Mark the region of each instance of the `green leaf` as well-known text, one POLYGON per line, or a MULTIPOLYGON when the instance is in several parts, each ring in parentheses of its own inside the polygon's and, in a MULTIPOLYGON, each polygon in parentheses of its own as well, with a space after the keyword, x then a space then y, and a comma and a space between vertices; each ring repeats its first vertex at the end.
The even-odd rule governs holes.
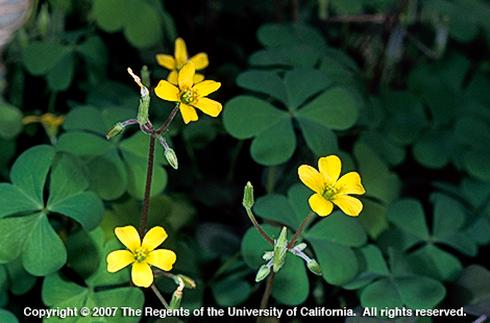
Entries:
POLYGON ((270 48, 265 50, 261 50, 254 53, 249 57, 249 61, 250 65, 259 66, 270 66, 276 67, 277 65, 281 66, 296 67, 306 67, 310 68, 315 66, 320 57, 318 50, 311 46, 302 44, 294 44, 276 48, 270 48))
POLYGON ((287 95, 285 87, 283 82, 281 78, 276 73, 269 71, 254 70, 250 70, 239 74, 236 80, 237 85, 244 88, 261 93, 266 94, 276 99, 285 104, 287 104, 287 95))
POLYGON ((224 125, 226 130, 234 137, 240 139, 245 139, 250 138, 266 130, 283 118, 287 116, 286 112, 277 109, 267 102, 251 96, 238 96, 227 102, 224 112, 224 125))
POLYGON ((112 149, 105 154, 88 161, 85 168, 91 171, 87 173, 90 183, 90 189, 94 191, 100 197, 105 200, 113 200, 118 198, 125 193, 128 183, 128 177, 125 164, 120 158, 116 149, 112 149))
POLYGON ((356 218, 349 217, 344 215, 340 212, 334 212, 334 213, 325 218, 323 218, 314 226, 304 234, 305 238, 310 241, 320 241, 324 240, 336 244, 349 247, 359 247, 365 244, 367 240, 366 232, 358 222, 356 218))
POLYGON ((78 131, 69 131, 71 132, 64 133, 60 136, 56 144, 56 149, 60 151, 67 152, 74 154, 74 155, 87 157, 98 156, 102 155, 108 152, 113 146, 110 142, 97 135, 89 133, 78 131))
POLYGON ((359 263, 357 257, 354 252, 350 247, 358 247, 364 244, 367 239, 366 234, 355 218, 350 218, 337 211, 327 217, 322 219, 304 234, 305 239, 310 242, 314 250, 321 268, 324 279, 329 283, 335 285, 342 285, 352 280, 358 274, 359 268, 359 263))
POLYGON ((446 294, 445 288, 440 282, 426 277, 418 276, 414 276, 412 277, 399 277, 395 279, 398 291, 404 304, 411 308, 433 308, 443 300, 446 294))
POLYGON ((298 118, 304 118, 318 123, 333 130, 344 130, 349 128, 354 125, 358 118, 359 102, 355 95, 345 88, 335 87, 325 91, 311 102, 297 112, 298 118))
POLYGON ((89 231, 96 227, 101 222, 104 209, 103 203, 95 193, 91 192, 81 192, 57 201, 52 204, 48 204, 48 211, 59 213, 71 218, 81 224, 84 229, 89 231))
POLYGON ((75 60, 74 56, 72 52, 67 52, 54 66, 47 74, 47 80, 49 88, 54 91, 62 91, 67 89, 71 83, 74 75, 75 64, 75 60))
POLYGON ((423 240, 429 240, 429 235, 428 228, 425 219, 424 211, 421 204, 417 200, 411 199, 403 199, 391 204, 387 212, 388 219, 398 227, 403 230, 423 240))
POLYGON ((155 8, 150 4, 140 0, 127 0, 128 2, 126 9, 129 14, 126 14, 124 33, 129 42, 134 46, 138 48, 146 48, 158 44, 162 38, 162 27, 161 18, 155 8))
MULTIPOLYGON (((63 126, 65 130, 86 130, 101 134, 105 134, 109 129, 112 125, 111 124, 107 125, 104 121, 101 111, 95 107, 91 106, 82 106, 76 108, 72 110, 66 115, 65 120, 63 126)), ((122 119, 125 117, 121 117, 122 119)))
POLYGON ((239 274, 234 274, 223 278, 225 279, 220 280, 211 286, 212 291, 217 303, 221 306, 235 306, 242 303, 247 300, 250 295, 252 291, 252 286, 248 282, 243 279, 243 275, 239 274))
POLYGON ((359 142, 354 145, 354 154, 359 164, 359 173, 361 173, 363 185, 370 196, 378 197, 382 201, 387 204, 398 197, 401 185, 401 184, 396 174, 390 171, 388 167, 370 147, 362 143, 359 142))
POLYGON ((369 236, 375 239, 379 237, 381 233, 388 229, 389 224, 386 215, 387 208, 383 205, 366 199, 363 202, 363 207, 362 216, 357 218, 359 222, 364 228, 369 236))
POLYGON ((36 282, 36 277, 33 276, 26 272, 22 265, 21 259, 17 257, 17 259, 13 261, 8 263, 5 267, 7 271, 10 283, 9 286, 10 291, 15 295, 22 295, 24 294, 33 288, 36 282))
POLYGON ((319 71, 314 69, 293 69, 285 74, 284 82, 287 94, 287 102, 289 110, 295 110, 309 98, 323 90, 332 83, 330 81, 325 75, 319 71))
POLYGON ((433 245, 427 245, 410 254, 407 258, 408 263, 414 272, 440 280, 447 281, 452 281, 457 278, 462 269, 462 266, 460 262, 457 258, 433 245))
POLYGON ((307 203, 307 199, 310 195, 310 191, 300 184, 293 185, 288 191, 287 197, 277 194, 271 194, 258 198, 255 204, 254 209, 257 215, 265 219, 275 221, 282 224, 286 224, 291 230, 295 230, 302 222, 309 212, 309 208, 307 203))
POLYGON ((24 192, 15 186, 7 183, 0 183, 0 218, 5 216, 23 212, 25 212, 38 210, 43 207, 37 202, 24 193, 24 192))
POLYGON ((365 288, 361 293, 361 303, 363 307, 376 307, 380 308, 387 307, 392 308, 406 306, 413 309, 418 309, 433 308, 445 297, 445 290, 442 284, 432 279, 421 276, 408 276, 404 277, 396 277, 394 281, 388 278, 379 280, 365 288))
POLYGON ((429 168, 441 168, 445 166, 449 161, 448 146, 447 141, 447 137, 444 133, 436 132, 430 132, 421 137, 415 144, 413 148, 413 153, 416 160, 421 164, 429 168))
POLYGON ((290 254, 287 254, 285 266, 276 274, 272 290, 272 296, 280 303, 287 305, 298 305, 303 303, 307 298, 309 294, 309 285, 307 273, 304 264, 303 260, 290 254))
POLYGON ((324 156, 332 154, 338 151, 337 137, 333 131, 326 127, 316 122, 303 118, 299 118, 298 122, 304 138, 307 145, 316 156, 324 156))
POLYGON ((23 49, 22 54, 22 59, 24 64, 26 68, 31 74, 36 75, 42 75, 47 73, 56 66, 65 55, 67 50, 65 47, 60 44, 56 43, 49 42, 33 41, 27 47, 23 49))
POLYGON ((271 194, 258 198, 255 204, 254 209, 257 215, 265 219, 275 221, 279 223, 283 223, 294 229, 299 224, 295 214, 289 203, 289 202, 285 196, 277 194, 271 194))
POLYGON ((43 195, 43 189, 47 174, 55 155, 55 151, 52 147, 45 145, 41 145, 30 148, 19 156, 12 167, 10 174, 10 177, 13 184, 23 191, 42 208, 44 204, 43 195))
POLYGON ((488 165, 488 160, 489 150, 473 150, 466 153, 464 157, 465 166, 469 174, 481 180, 486 181, 490 181, 490 168, 488 165))
POLYGON ((387 138, 387 136, 382 133, 375 131, 369 131, 362 134, 360 141, 365 143, 377 153, 382 159, 386 161, 392 165, 397 165, 404 161, 406 156, 406 152, 404 148, 400 146, 395 144, 387 138))
POLYGON ((371 284, 362 290, 360 296, 360 300, 363 307, 374 307, 383 308, 387 307, 389 308, 402 307, 403 303, 398 292, 396 287, 393 282, 386 278, 385 279, 381 279, 371 284))
POLYGON ((48 206, 56 204, 65 199, 82 191, 87 189, 89 184, 77 160, 73 157, 67 154, 62 154, 52 165, 50 178, 48 206))
POLYGON ((261 26, 257 32, 257 38, 265 47, 279 47, 287 45, 300 44, 306 44, 314 47, 318 50, 325 50, 326 48, 324 37, 315 29, 303 24, 265 24, 261 26))
POLYGON ((99 27, 108 32, 114 32, 120 30, 124 24, 128 13, 127 8, 128 4, 128 0, 95 0, 92 8, 95 19, 99 27))
POLYGON ((259 133, 252 143, 250 150, 252 158, 257 162, 263 165, 269 166, 276 165, 283 163, 290 159, 293 154, 296 147, 296 137, 292 126, 291 119, 285 117, 269 128, 259 133))
POLYGON ((329 239, 319 239, 317 240, 312 240, 311 244, 315 252, 317 261, 319 262, 322 272, 322 276, 329 284, 336 285, 342 285, 347 283, 353 279, 359 272, 359 264, 357 256, 351 248, 327 241, 329 239))
MULTIPOLYGON (((147 161, 131 153, 123 151, 123 156, 127 167, 128 183, 128 192, 133 196, 143 200, 146 183, 147 161)), ((167 184, 167 173, 163 167, 155 165, 153 169, 151 197, 161 193, 167 184)))
POLYGON ((22 114, 18 108, 14 106, 1 102, 0 103, 0 137, 6 139, 10 139, 16 137, 18 133, 22 130, 22 114))
POLYGON ((16 318, 14 314, 6 310, 2 309, 0 309, 0 321, 3 323, 19 323, 18 319, 16 318))
POLYGON ((37 220, 40 214, 34 215, 18 217, 13 217, 0 220, 0 242, 2 247, 0 250, 0 263, 7 263, 17 258, 23 250, 26 240, 26 239, 35 226, 37 220))
POLYGON ((33 227, 26 240, 22 256, 22 261, 26 270, 33 275, 38 276, 44 276, 56 271, 64 265, 67 259, 66 250, 63 243, 58 235, 51 226, 46 215, 41 214, 36 216, 31 220, 34 222, 33 227))

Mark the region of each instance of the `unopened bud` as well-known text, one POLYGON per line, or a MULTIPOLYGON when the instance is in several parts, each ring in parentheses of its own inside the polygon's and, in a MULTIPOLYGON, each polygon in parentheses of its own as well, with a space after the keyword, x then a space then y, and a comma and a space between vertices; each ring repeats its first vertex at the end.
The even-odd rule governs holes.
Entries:
POLYGON ((311 259, 311 260, 307 262, 307 266, 310 271, 316 275, 322 276, 320 275, 322 275, 320 266, 316 260, 315 259, 311 259))
POLYGON ((258 282, 259 282, 265 279, 270 273, 270 267, 267 265, 262 265, 259 269, 255 278, 255 281, 258 282))
POLYGON ((123 131, 125 127, 124 126, 121 122, 118 122, 110 129, 106 135, 106 139, 108 139, 108 140, 118 135, 123 131))
POLYGON ((264 253, 262 257, 262 259, 267 261, 273 258, 274 254, 274 252, 272 251, 268 251, 264 253))
POLYGON ((177 288, 174 292, 172 296, 171 303, 170 301, 169 308, 172 309, 176 309, 180 308, 181 301, 182 299, 183 293, 181 289, 177 288))
POLYGON ((287 227, 284 226, 282 229, 280 234, 277 240, 275 240, 274 250, 273 263, 273 271, 276 273, 282 268, 285 262, 286 257, 287 253, 287 243, 288 245, 287 236, 287 227))
POLYGON ((242 204, 246 209, 250 209, 253 207, 254 203, 254 193, 252 184, 248 181, 244 189, 243 199, 242 204))
POLYGON ((178 161, 177 156, 175 152, 172 148, 168 147, 168 148, 164 150, 164 155, 166 159, 171 167, 177 170, 178 168, 178 161))

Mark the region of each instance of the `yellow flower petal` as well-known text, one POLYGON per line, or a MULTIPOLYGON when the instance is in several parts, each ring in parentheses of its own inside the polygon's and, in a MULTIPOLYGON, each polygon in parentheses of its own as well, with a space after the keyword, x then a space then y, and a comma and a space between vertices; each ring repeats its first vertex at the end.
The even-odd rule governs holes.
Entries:
POLYGON ((200 70, 206 68, 209 64, 209 62, 207 54, 202 52, 203 53, 199 53, 190 58, 190 62, 191 60, 195 65, 196 70, 200 70))
POLYGON ((198 93, 196 94, 200 97, 204 97, 216 91, 220 88, 221 84, 222 83, 210 80, 205 80, 203 81, 198 83, 194 85, 192 89, 198 93))
POLYGON ((332 200, 332 202, 338 206, 344 213, 350 216, 358 216, 362 210, 363 208, 362 202, 358 199, 347 195, 336 195, 332 200))
POLYGON ((196 73, 194 76, 194 84, 198 83, 204 80, 205 78, 203 74, 196 73))
POLYGON ((139 262, 135 262, 132 266, 131 276, 134 284, 139 287, 149 287, 153 282, 153 273, 149 265, 148 264, 144 262, 140 263, 139 262))
POLYGON ((325 199, 322 195, 318 194, 315 194, 310 197, 308 201, 311 209, 317 214, 320 216, 326 216, 330 214, 332 212, 333 208, 333 204, 329 201, 325 199))
POLYGON ((131 251, 135 252, 134 251, 141 246, 141 242, 139 234, 135 227, 131 226, 127 226, 123 227, 116 227, 115 230, 115 234, 120 241, 122 243, 131 251))
POLYGON ((365 190, 361 182, 360 175, 356 172, 349 172, 340 178, 335 185, 335 187, 337 190, 338 194, 364 194, 365 190))
POLYGON ((166 232, 163 227, 159 226, 158 226, 151 228, 145 235, 143 239, 142 246, 143 247, 147 249, 149 251, 153 250, 161 244, 163 243, 163 242, 168 236, 166 232))
POLYGON ((333 155, 328 156, 320 158, 318 162, 318 166, 320 173, 324 176, 325 180, 328 185, 334 185, 338 179, 340 175, 341 169, 341 161, 338 156, 333 155))
POLYGON ((133 255, 130 251, 126 250, 117 250, 108 254, 106 258, 107 264, 107 271, 112 273, 120 270, 124 268, 135 261, 135 259, 133 255))
POLYGON ((146 260, 149 264, 158 268, 165 271, 170 271, 172 268, 176 260, 176 255, 173 251, 165 249, 158 249, 153 251, 148 255, 148 256, 146 260))
POLYGON ((183 103, 180 103, 180 108, 181 115, 183 119, 185 124, 187 124, 192 121, 196 121, 198 120, 198 116, 196 110, 191 106, 187 105, 183 103))
POLYGON ((308 165, 301 165, 298 169, 298 174, 301 181, 308 187, 317 193, 322 193, 325 185, 324 178, 317 170, 312 167, 308 165))
POLYGON ((204 113, 213 117, 217 117, 222 110, 222 104, 214 100, 207 98, 202 98, 202 97, 197 99, 192 105, 199 109, 204 113))
POLYGON ((178 76, 178 83, 180 90, 184 90, 192 88, 194 79, 195 72, 195 68, 193 62, 189 62, 183 66, 179 71, 178 76))
POLYGON ((181 68, 183 65, 187 63, 188 59, 188 55, 186 45, 183 39, 179 37, 179 38, 176 39, 175 44, 175 51, 174 51, 177 67, 177 69, 181 68))
POLYGON ((176 102, 180 101, 179 94, 179 90, 176 86, 165 80, 161 80, 158 84, 155 90, 156 95, 162 99, 169 101, 176 102))
POLYGON ((170 56, 172 55, 161 54, 157 54, 156 57, 157 63, 162 66, 170 70, 172 70, 176 69, 176 63, 174 57, 170 56))
POLYGON ((170 72, 167 77, 167 81, 175 85, 178 85, 178 72, 175 70, 174 70, 170 72))

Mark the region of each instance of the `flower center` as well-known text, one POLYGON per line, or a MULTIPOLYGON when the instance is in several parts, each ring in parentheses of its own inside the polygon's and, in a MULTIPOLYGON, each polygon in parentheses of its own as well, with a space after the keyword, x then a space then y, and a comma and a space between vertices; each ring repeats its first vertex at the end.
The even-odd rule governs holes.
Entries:
POLYGON ((149 254, 148 250, 146 248, 140 247, 136 249, 134 253, 134 257, 136 261, 137 262, 141 263, 141 262, 145 261, 149 254))
POLYGON ((327 185, 324 189, 324 191, 322 195, 325 199, 330 200, 337 194, 338 190, 332 185, 327 185))
POLYGON ((194 101, 195 101, 197 97, 197 93, 196 92, 191 90, 192 89, 186 89, 188 90, 183 90, 180 94, 181 103, 182 102, 186 104, 190 104, 194 101))

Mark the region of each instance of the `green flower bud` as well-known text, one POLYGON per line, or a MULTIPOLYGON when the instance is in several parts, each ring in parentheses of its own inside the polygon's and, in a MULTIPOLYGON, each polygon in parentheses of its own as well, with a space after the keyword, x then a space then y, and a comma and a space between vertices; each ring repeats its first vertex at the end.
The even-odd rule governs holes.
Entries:
POLYGON ((169 308, 172 309, 176 309, 180 308, 181 301, 182 299, 183 293, 178 287, 174 292, 172 296, 171 303, 170 301, 169 308))
POLYGON ((168 148, 164 150, 164 155, 170 166, 175 169, 178 169, 178 161, 177 156, 175 152, 172 148, 168 147, 168 148))
POLYGON ((321 269, 318 263, 315 259, 311 259, 311 260, 307 262, 307 266, 310 271, 316 275, 322 276, 321 269))
POLYGON ((125 127, 124 126, 121 122, 118 122, 112 127, 106 135, 106 139, 108 139, 108 140, 118 135, 119 134, 123 131, 125 127))
POLYGON ((286 257, 287 253, 287 243, 288 245, 287 236, 287 227, 284 226, 282 229, 278 239, 275 242, 274 248, 273 265, 273 271, 276 273, 281 269, 285 262, 286 257))
POLYGON ((259 282, 265 279, 270 273, 270 267, 267 265, 262 265, 259 269, 255 278, 255 281, 258 282, 259 282))
POLYGON ((254 203, 254 193, 252 184, 249 182, 248 181, 244 189, 243 199, 242 204, 246 209, 250 209, 253 207, 254 203))

